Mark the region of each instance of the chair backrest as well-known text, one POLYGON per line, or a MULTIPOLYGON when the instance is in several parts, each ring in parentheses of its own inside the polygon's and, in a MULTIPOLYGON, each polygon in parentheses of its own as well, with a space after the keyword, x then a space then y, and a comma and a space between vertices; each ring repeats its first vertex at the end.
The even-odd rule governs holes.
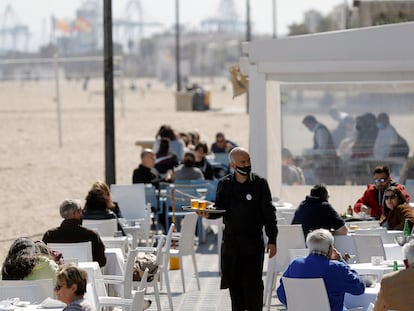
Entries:
POLYGON ((119 207, 124 218, 133 220, 138 219, 145 219, 148 207, 146 203, 145 190, 145 184, 136 184, 124 185, 112 184, 110 187, 113 201, 118 203, 119 207))
POLYGON ((277 272, 283 272, 286 268, 290 262, 289 253, 288 249, 294 249, 298 248, 301 249, 306 248, 305 238, 303 234, 302 225, 298 224, 299 225, 278 225, 277 247, 278 249, 277 253, 275 257, 275 268, 277 272))
POLYGON ((309 249, 305 248, 301 248, 299 249, 288 249, 289 256, 289 260, 291 261, 296 258, 301 257, 306 257, 309 253, 309 249))
POLYGON ((163 249, 166 237, 165 235, 160 235, 157 242, 156 257, 157 255, 156 263, 158 266, 162 265, 163 261, 163 254, 162 249, 163 249))
POLYGON ((355 248, 356 254, 356 259, 358 263, 371 262, 371 256, 383 256, 384 259, 386 259, 386 256, 382 240, 380 235, 366 235, 354 234, 352 236, 355 248))
POLYGON ((147 282, 149 270, 147 267, 144 271, 143 276, 142 274, 141 280, 139 285, 138 290, 145 290, 147 287, 147 282))
POLYGON ((229 162, 228 153, 224 152, 217 152, 219 153, 214 153, 214 161, 217 162, 218 162, 226 166, 227 167, 229 166, 229 162))
POLYGON ((90 304, 92 308, 92 310, 96 310, 98 311, 99 300, 96 288, 96 284, 93 282, 89 282, 87 283, 86 292, 84 296, 84 297, 90 304))
POLYGON ((145 199, 147 204, 150 204, 150 206, 156 208, 158 205, 159 204, 158 197, 157 189, 151 184, 145 184, 145 199))
POLYGON ((287 224, 289 225, 291 224, 295 214, 295 210, 289 211, 284 210, 277 213, 282 217, 280 218, 284 218, 287 224))
POLYGON ((113 219, 104 219, 100 220, 90 219, 84 219, 82 223, 83 226, 95 231, 101 236, 114 236, 114 235, 118 228, 117 219, 115 218, 113 219))
POLYGON ((206 200, 211 202, 215 202, 216 198, 216 195, 218 183, 219 180, 217 179, 213 179, 215 180, 207 180, 208 184, 207 185, 208 191, 206 196, 206 200))
POLYGON ((49 243, 47 244, 50 249, 58 251, 62 253, 64 258, 71 259, 75 259, 79 262, 88 262, 93 261, 92 250, 91 242, 89 240, 88 242, 68 243, 49 243))
POLYGON ((17 285, 11 286, 13 285, 8 285, 0 286, 0 300, 5 300, 11 298, 17 298, 35 303, 41 301, 38 301, 38 286, 34 284, 30 285, 17 285))
POLYGON ((123 298, 132 298, 132 289, 133 275, 133 271, 135 260, 136 257, 138 253, 138 249, 131 249, 128 253, 128 254, 123 274, 124 278, 123 285, 123 298))
POLYGON ((195 230, 197 222, 198 216, 194 213, 189 213, 184 216, 181 225, 180 238, 178 244, 178 248, 182 256, 183 255, 188 255, 194 253, 194 244, 195 230))
POLYGON ((48 297, 53 297, 54 292, 53 289, 54 285, 52 279, 41 279, 39 280, 32 280, 28 281, 24 280, 4 280, 0 281, 0 300, 14 297, 18 297, 22 300, 26 300, 32 303, 39 303, 48 297))
POLYGON ((291 278, 283 277, 282 280, 286 295, 287 307, 289 311, 301 311, 308 310, 329 311, 331 310, 327 293, 326 288, 324 282, 322 278, 311 278, 307 279, 301 278, 291 278))
POLYGON ((386 228, 384 227, 379 227, 377 228, 358 229, 353 233, 357 234, 374 235, 380 235, 383 243, 394 243, 394 237, 393 235, 389 235, 386 228))

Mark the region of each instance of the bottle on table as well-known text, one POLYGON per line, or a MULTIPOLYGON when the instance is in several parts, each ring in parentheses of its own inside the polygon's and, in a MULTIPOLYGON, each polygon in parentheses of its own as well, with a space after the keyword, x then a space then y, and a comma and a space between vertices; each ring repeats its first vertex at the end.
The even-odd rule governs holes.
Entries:
POLYGON ((394 260, 393 265, 393 271, 397 271, 398 269, 398 264, 396 260, 394 260))
POLYGON ((404 234, 404 236, 410 236, 411 232, 408 219, 405 219, 403 232, 404 234))
POLYGON ((353 210, 351 205, 349 205, 347 210, 347 214, 352 216, 353 214, 353 210))

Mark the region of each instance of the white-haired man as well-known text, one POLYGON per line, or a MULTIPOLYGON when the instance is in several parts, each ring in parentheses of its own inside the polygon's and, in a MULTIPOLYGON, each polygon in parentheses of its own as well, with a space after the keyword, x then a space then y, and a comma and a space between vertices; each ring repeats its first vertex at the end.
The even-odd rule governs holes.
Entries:
POLYGON ((60 214, 63 220, 60 226, 49 230, 43 235, 42 241, 45 243, 74 243, 91 241, 93 262, 94 261, 98 262, 101 267, 106 265, 105 247, 99 235, 94 231, 82 226, 82 208, 79 200, 66 199, 59 205, 60 214))
POLYGON ((387 274, 384 275, 381 282, 381 288, 376 301, 374 311, 399 310, 414 310, 414 243, 411 242, 404 245, 403 249, 404 257, 405 257, 404 262, 406 269, 387 274))
MULTIPOLYGON (((333 311, 344 311, 344 297, 345 293, 349 293, 353 295, 360 295, 364 293, 365 289, 364 283, 360 278, 357 272, 351 269, 343 259, 340 254, 333 246, 333 236, 327 229, 318 229, 311 232, 307 235, 306 241, 310 254, 306 257, 297 258, 291 262, 286 270, 283 274, 283 277, 296 278, 323 278, 327 292, 331 309, 333 311)), ((279 286, 277 289, 277 294, 278 298, 283 304, 287 305, 285 290, 283 284, 282 277, 279 286)))

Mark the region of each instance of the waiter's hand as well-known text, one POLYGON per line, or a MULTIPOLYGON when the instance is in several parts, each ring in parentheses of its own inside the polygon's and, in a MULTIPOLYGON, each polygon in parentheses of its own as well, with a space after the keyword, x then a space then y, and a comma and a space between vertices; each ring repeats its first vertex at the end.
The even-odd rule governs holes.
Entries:
POLYGON ((208 218, 210 213, 206 210, 201 211, 199 210, 195 211, 195 212, 199 217, 208 218))
POLYGON ((269 252, 269 258, 271 258, 276 255, 277 251, 277 246, 274 244, 267 244, 266 251, 268 254, 269 252))

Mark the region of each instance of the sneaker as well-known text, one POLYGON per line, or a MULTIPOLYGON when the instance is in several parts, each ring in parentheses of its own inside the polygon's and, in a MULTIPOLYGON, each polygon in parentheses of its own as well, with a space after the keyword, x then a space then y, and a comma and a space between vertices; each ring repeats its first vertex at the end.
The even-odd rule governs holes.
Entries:
POLYGON ((152 302, 150 299, 144 299, 143 310, 145 310, 149 308, 151 306, 152 302))

